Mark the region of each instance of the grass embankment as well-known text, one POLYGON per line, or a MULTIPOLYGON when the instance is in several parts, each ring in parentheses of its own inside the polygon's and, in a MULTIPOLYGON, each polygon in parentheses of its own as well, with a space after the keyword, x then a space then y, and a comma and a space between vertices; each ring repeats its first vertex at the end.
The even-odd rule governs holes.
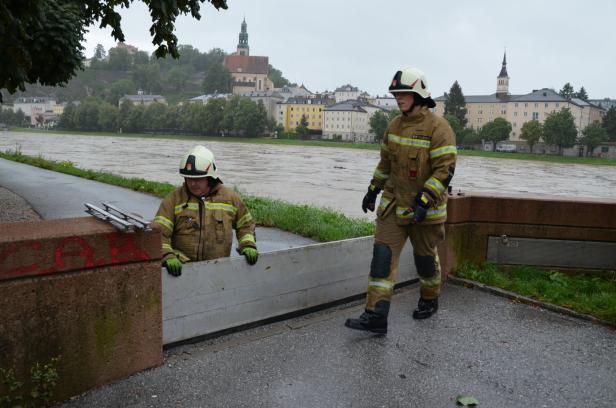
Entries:
MULTIPOLYGON (((259 225, 277 228, 320 241, 325 242, 365 236, 372 235, 374 231, 374 223, 365 220, 350 218, 329 209, 319 208, 307 205, 299 205, 273 199, 240 194, 259 225)), ((152 181, 139 178, 125 178, 114 174, 78 168, 68 161, 54 161, 39 157, 27 156, 18 151, 10 151, 0 152, 0 158, 23 163, 50 170, 122 187, 137 191, 151 194, 162 198, 175 188, 172 184, 152 181)))
MULTIPOLYGON (((100 136, 142 138, 153 138, 179 140, 191 140, 201 142, 220 142, 243 143, 261 144, 327 147, 374 150, 380 150, 380 144, 356 143, 314 140, 280 139, 203 136, 163 134, 124 133, 120 134, 113 132, 55 131, 24 128, 15 128, 10 131, 46 134, 59 134, 89 136, 100 136)), ((459 150, 458 154, 462 156, 475 156, 491 158, 499 158, 519 160, 541 161, 554 163, 600 165, 616 166, 616 159, 608 159, 585 157, 574 157, 538 154, 520 153, 491 152, 479 150, 459 150)))
POLYGON ((519 266, 507 271, 500 269, 495 265, 488 263, 478 266, 466 263, 456 270, 455 276, 480 282, 492 286, 497 287, 545 302, 565 307, 580 313, 588 314, 616 325, 616 271, 607 272, 602 275, 579 274, 569 275, 560 272, 548 271, 543 271, 533 267, 519 266))

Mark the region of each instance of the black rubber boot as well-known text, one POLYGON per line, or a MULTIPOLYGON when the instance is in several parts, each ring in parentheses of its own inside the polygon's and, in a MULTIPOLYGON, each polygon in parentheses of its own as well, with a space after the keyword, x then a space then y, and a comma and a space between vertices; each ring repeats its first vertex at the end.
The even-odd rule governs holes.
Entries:
POLYGON ((430 317, 437 312, 438 308, 438 299, 426 299, 420 298, 418 303, 418 307, 414 310, 413 315, 413 319, 425 319, 430 317))
POLYGON ((357 330, 367 331, 380 334, 387 334, 387 317, 383 316, 377 314, 372 312, 366 311, 359 318, 355 319, 347 319, 345 323, 346 327, 357 330))

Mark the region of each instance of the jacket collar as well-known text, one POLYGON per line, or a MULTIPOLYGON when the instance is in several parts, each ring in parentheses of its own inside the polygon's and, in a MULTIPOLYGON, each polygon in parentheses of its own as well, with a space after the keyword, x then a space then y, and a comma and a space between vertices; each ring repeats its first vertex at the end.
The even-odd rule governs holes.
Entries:
POLYGON ((428 114, 429 112, 429 108, 425 106, 422 106, 417 112, 417 113, 412 116, 401 115, 401 122, 404 124, 408 124, 421 122, 428 114))

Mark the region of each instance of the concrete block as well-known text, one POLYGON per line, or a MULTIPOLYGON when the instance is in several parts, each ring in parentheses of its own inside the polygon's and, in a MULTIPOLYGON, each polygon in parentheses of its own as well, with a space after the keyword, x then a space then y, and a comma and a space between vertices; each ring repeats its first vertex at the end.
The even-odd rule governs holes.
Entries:
POLYGON ((36 363, 47 363, 54 357, 60 357, 58 368, 59 380, 55 395, 60 401, 95 387, 117 380, 162 363, 162 337, 160 263, 155 261, 110 266, 88 270, 11 280, 0 281, 0 368, 14 368, 18 379, 25 382, 29 377, 29 370, 36 363))

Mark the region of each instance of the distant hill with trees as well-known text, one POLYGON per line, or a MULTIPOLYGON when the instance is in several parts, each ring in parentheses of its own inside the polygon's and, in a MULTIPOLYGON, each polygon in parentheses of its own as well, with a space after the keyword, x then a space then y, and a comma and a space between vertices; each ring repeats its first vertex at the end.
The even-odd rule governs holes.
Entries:
MULTIPOLYGON (((18 97, 31 96, 54 96, 60 102, 70 102, 83 100, 89 97, 96 97, 117 106, 120 97, 126 94, 136 94, 139 88, 147 94, 162 94, 170 104, 172 104, 206 93, 218 92, 219 93, 231 92, 231 75, 222 63, 225 52, 219 48, 214 48, 207 52, 202 52, 190 45, 178 45, 179 58, 158 58, 136 48, 122 45, 106 50, 98 43, 89 62, 90 66, 81 71, 63 87, 42 86, 38 84, 27 85, 25 92, 4 95, 4 103, 10 103, 18 97)), ((270 78, 277 87, 290 84, 281 71, 270 65, 270 78)))

